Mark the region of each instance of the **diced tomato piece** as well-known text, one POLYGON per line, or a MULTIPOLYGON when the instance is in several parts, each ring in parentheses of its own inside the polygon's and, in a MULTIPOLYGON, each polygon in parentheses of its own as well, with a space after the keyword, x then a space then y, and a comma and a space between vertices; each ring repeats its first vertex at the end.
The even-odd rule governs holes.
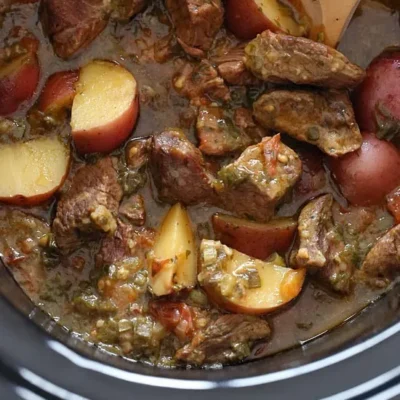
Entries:
POLYGON ((275 176, 277 169, 277 162, 281 141, 280 133, 270 138, 263 140, 263 150, 265 163, 268 173, 271 177, 275 176))
POLYGON ((167 329, 177 335, 179 339, 184 340, 192 337, 194 333, 193 314, 189 306, 182 302, 155 301, 150 304, 149 309, 151 315, 163 325, 167 329))

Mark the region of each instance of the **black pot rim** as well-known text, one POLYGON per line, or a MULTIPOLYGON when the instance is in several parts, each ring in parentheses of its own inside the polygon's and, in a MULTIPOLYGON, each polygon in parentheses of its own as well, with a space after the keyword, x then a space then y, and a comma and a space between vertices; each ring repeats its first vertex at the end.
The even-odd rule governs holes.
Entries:
MULTIPOLYGON (((329 394, 341 392, 346 393, 375 379, 381 385, 395 376, 400 378, 400 370, 396 351, 400 342, 400 322, 396 322, 380 332, 369 336, 366 340, 310 363, 281 371, 240 378, 229 378, 229 372, 225 378, 216 379, 211 370, 208 375, 209 379, 173 378, 163 376, 165 370, 153 369, 138 373, 120 369, 114 366, 108 365, 78 353, 65 344, 55 339, 17 310, 4 298, 0 297, 0 313, 3 321, 0 325, 0 361, 29 384, 41 388, 45 387, 50 391, 55 390, 61 398, 70 398, 71 393, 90 398, 100 399, 99 392, 105 393, 109 390, 105 400, 115 392, 129 394, 135 388, 144 392, 143 396, 149 396, 161 390, 174 390, 179 389, 179 393, 186 393, 190 390, 203 392, 209 390, 212 399, 211 391, 221 389, 234 391, 252 387, 252 393, 258 387, 276 388, 282 391, 289 383, 295 387, 298 383, 302 389, 302 396, 307 396, 306 392, 312 389, 310 396, 314 393, 316 381, 324 379, 323 393, 329 394), (345 376, 353 375, 350 384, 346 383, 341 388, 335 383, 325 384, 341 374, 345 376), (364 368, 368 359, 373 359, 373 364, 369 365, 367 374, 364 368), (98 383, 96 389, 87 384, 87 380, 98 383), (63 376, 59 376, 59 370, 63 370, 63 376), (307 385, 310 381, 315 383, 307 385)), ((292 396, 297 392, 293 389, 292 396)))

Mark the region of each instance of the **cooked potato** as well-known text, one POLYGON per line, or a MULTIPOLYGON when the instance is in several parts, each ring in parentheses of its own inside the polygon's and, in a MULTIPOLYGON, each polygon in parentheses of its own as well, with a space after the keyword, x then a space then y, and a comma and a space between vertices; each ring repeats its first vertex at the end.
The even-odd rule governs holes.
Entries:
POLYGON ((358 86, 353 95, 354 107, 357 121, 361 129, 370 132, 376 133, 379 138, 391 139, 399 134, 400 118, 400 71, 399 67, 400 59, 400 48, 389 48, 373 60, 367 69, 367 75, 362 84, 358 86))
POLYGON ((293 240, 297 226, 297 222, 291 218, 285 218, 277 219, 267 223, 259 223, 244 219, 237 218, 229 215, 221 214, 215 214, 212 219, 212 222, 216 238, 226 245, 234 249, 242 252, 250 256, 260 259, 265 259, 275 253, 284 253, 290 246, 293 240))
POLYGON ((220 241, 203 240, 200 249, 200 268, 199 281, 213 302, 229 311, 234 312, 252 314, 263 314, 273 311, 294 299, 301 291, 306 273, 305 269, 294 270, 286 267, 283 259, 277 255, 265 262, 248 256, 224 245, 220 241))
POLYGON ((39 99, 38 108, 41 111, 47 114, 56 114, 65 109, 70 109, 75 95, 75 86, 79 76, 77 71, 64 71, 62 72, 57 72, 49 77, 41 94, 39 99))
POLYGON ((36 39, 29 37, 25 37, 19 42, 19 46, 25 51, 21 54, 13 51, 16 49, 12 46, 4 49, 3 54, 11 54, 10 59, 0 59, 0 115, 2 116, 14 113, 24 101, 26 101, 32 97, 38 85, 40 76, 40 67, 37 55, 38 43, 36 39))
POLYGON ((93 61, 81 69, 76 87, 76 94, 73 101, 71 118, 72 136, 78 151, 83 154, 96 152, 107 153, 119 147, 130 135, 136 123, 139 113, 139 106, 137 82, 131 73, 124 68, 114 63, 103 61, 93 61))
POLYGON ((0 171, 2 171, 0 178, 0 201, 20 205, 35 205, 45 201, 52 196, 63 183, 68 173, 70 156, 70 150, 66 145, 56 138, 45 137, 47 138, 38 138, 27 142, 4 145, 0 149, 0 171))
POLYGON ((229 29, 238 37, 246 40, 255 38, 256 35, 268 29, 274 32, 281 32, 296 36, 301 36, 307 33, 307 26, 298 23, 293 17, 293 14, 287 5, 285 6, 277 0, 226 0, 226 18, 229 29))
POLYGON ((196 285, 197 265, 197 254, 194 234, 189 216, 185 208, 179 202, 169 210, 162 223, 152 251, 149 256, 150 272, 150 283, 153 294, 157 296, 166 295, 184 288, 191 288, 196 285))

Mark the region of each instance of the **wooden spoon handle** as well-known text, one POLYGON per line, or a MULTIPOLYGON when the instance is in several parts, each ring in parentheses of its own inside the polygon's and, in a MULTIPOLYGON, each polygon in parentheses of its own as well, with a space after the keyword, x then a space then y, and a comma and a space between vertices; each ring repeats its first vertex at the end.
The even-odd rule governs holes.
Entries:
POLYGON ((333 47, 336 47, 348 25, 356 9, 360 2, 360 0, 303 0, 303 5, 310 17, 312 18, 314 26, 323 26, 325 35, 325 43, 333 47))
POLYGON ((355 11, 361 0, 320 0, 322 6, 323 24, 326 30, 325 33, 327 37, 327 43, 333 47, 337 46, 349 24, 355 11))

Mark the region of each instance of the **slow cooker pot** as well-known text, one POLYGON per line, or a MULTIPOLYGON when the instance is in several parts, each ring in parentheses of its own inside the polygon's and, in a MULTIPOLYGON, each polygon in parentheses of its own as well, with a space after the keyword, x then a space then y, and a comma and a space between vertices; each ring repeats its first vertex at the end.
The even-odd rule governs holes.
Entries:
POLYGON ((131 398, 152 400, 167 397, 177 399, 216 399, 222 396, 235 400, 250 396, 255 399, 290 399, 295 397, 302 399, 357 399, 372 398, 377 394, 386 398, 393 398, 400 393, 400 368, 398 358, 398 351, 400 340, 400 286, 396 287, 386 295, 341 326, 314 340, 274 356, 216 370, 174 369, 161 369, 134 362, 112 355, 84 342, 78 337, 71 335, 30 302, 5 268, 0 266, 0 375, 1 399, 21 398, 72 399, 90 399, 103 400, 131 398))

